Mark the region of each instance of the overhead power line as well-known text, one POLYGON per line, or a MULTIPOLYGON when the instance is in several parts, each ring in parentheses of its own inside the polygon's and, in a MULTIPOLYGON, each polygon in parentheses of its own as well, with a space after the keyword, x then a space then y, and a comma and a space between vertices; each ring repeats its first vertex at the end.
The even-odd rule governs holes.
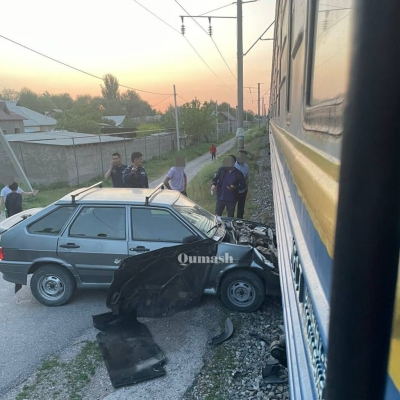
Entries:
MULTIPOLYGON (((231 90, 234 90, 225 83, 212 69, 201 56, 191 43, 186 37, 187 36, 183 36, 187 42, 195 52, 197 55, 207 67, 214 75, 217 79, 221 81, 225 86, 231 90)), ((145 7, 136 0, 133 1, 136 3, 147 11, 162 22, 168 26, 180 35, 181 35, 181 32, 180 32, 165 21, 154 13, 145 7)))
POLYGON ((177 94, 177 96, 183 100, 187 103, 188 103, 190 102, 181 96, 177 94))
POLYGON ((212 10, 204 13, 199 15, 201 16, 211 13, 211 12, 219 10, 230 6, 237 3, 233 2, 231 3, 226 5, 212 10))
MULTIPOLYGON (((234 77, 236 81, 237 79, 235 75, 227 63, 219 48, 211 35, 210 37, 217 50, 233 77, 234 77)), ((184 11, 205 33, 209 36, 208 32, 191 16, 190 15, 186 9, 177 1, 179 0, 175 0, 175 1, 184 11)), ((225 5, 224 7, 220 7, 222 8, 226 7, 225 5)))
MULTIPOLYGON (((105 82, 103 78, 88 72, 80 69, 51 57, 24 45, 13 40, 2 35, 0 35, 0 38, 2 38, 12 43, 24 48, 41 56, 72 69, 97 79, 103 80, 101 81, 105 82)), ((143 92, 151 94, 164 95, 170 95, 165 93, 160 93, 143 90, 131 87, 125 85, 119 84, 120 87, 122 87, 140 92, 143 92)))
POLYGON ((154 108, 161 103, 167 100, 172 96, 174 95, 173 94, 169 95, 169 96, 165 98, 153 105, 150 107, 154 108))

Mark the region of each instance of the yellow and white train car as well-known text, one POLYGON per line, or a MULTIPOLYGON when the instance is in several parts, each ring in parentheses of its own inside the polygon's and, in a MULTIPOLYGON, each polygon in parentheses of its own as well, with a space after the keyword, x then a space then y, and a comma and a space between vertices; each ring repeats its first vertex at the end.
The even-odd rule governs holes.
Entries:
POLYGON ((400 284, 395 298, 398 266, 400 233, 400 2, 392 0, 277 0, 270 96, 270 134, 275 209, 290 386, 291 399, 326 399, 331 400, 400 399, 400 284))

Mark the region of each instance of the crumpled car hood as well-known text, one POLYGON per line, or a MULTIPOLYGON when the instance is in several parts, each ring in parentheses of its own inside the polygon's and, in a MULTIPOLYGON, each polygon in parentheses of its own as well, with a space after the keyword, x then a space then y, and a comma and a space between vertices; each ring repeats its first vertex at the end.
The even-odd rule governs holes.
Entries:
POLYGON ((207 261, 207 257, 214 257, 217 253, 217 243, 212 239, 206 239, 194 243, 186 244, 165 248, 126 258, 115 273, 113 281, 108 292, 106 305, 115 314, 135 310, 138 317, 160 317, 171 316, 179 311, 197 307, 204 292, 213 264, 207 261), (179 255, 185 254, 193 261, 182 265, 179 255))

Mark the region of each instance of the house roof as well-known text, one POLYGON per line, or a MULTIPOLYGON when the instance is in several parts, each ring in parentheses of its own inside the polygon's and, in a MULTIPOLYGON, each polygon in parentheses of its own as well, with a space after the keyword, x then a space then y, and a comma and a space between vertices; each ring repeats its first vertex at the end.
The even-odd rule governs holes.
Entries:
POLYGON ((10 111, 4 101, 0 101, 0 120, 3 121, 19 121, 24 120, 24 116, 23 118, 22 116, 10 111))
POLYGON ((48 132, 27 133, 17 134, 11 134, 7 135, 8 142, 22 142, 46 145, 65 146, 101 143, 112 142, 124 141, 124 138, 105 135, 98 135, 64 131, 52 131, 48 132))
POLYGON ((228 119, 232 121, 236 121, 236 118, 230 114, 227 113, 229 112, 219 112, 223 115, 228 119))
POLYGON ((5 101, 8 109, 13 112, 20 115, 20 116, 24 117, 24 127, 45 126, 55 126, 58 121, 53 118, 49 117, 27 108, 26 107, 18 106, 16 101, 5 101))
POLYGON ((114 121, 116 125, 117 126, 121 125, 126 117, 127 116, 105 116, 103 117, 114 121))

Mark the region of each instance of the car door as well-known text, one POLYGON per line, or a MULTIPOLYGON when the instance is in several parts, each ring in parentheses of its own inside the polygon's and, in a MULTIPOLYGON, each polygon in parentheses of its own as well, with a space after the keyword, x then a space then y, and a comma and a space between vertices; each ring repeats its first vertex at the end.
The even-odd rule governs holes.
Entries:
POLYGON ((135 255, 165 247, 175 246, 183 243, 184 239, 197 234, 168 209, 149 207, 131 207, 130 214, 130 239, 128 243, 128 251, 130 256, 135 255))
POLYGON ((57 249, 59 257, 69 262, 75 268, 79 275, 82 282, 92 284, 98 284, 106 286, 111 283, 115 271, 128 254, 127 239, 126 206, 93 206, 89 205, 82 207, 79 213, 59 239, 57 249))

